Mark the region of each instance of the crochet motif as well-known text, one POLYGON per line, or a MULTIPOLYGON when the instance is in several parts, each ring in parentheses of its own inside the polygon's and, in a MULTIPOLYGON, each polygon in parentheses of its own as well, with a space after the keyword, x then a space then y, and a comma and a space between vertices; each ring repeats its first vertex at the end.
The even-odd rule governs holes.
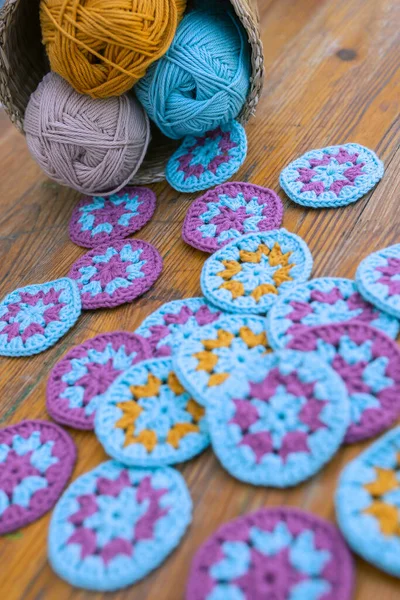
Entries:
POLYGON ((151 350, 148 342, 142 337, 132 333, 118 331, 97 336, 70 350, 55 366, 51 372, 47 386, 47 409, 52 418, 61 423, 75 428, 88 430, 93 429, 95 413, 100 402, 110 386, 119 375, 141 360, 150 358, 151 350))
POLYGON ((109 389, 97 412, 95 420, 95 433, 106 451, 111 457, 126 465, 151 467, 178 463, 188 460, 203 451, 210 444, 203 408, 193 400, 180 383, 172 368, 172 361, 168 358, 149 360, 127 370, 109 389))
POLYGON ((348 543, 355 552, 380 569, 400 578, 400 427, 397 427, 378 440, 352 462, 347 465, 341 475, 336 495, 336 510, 338 523, 348 543))
POLYGON ((143 187, 126 187, 117 193, 107 197, 98 196, 94 197, 88 196, 83 197, 73 210, 69 228, 70 239, 78 245, 90 248, 119 239, 124 238, 139 230, 151 219, 156 207, 156 196, 150 189, 143 187))
POLYGON ((146 469, 125 468, 112 460, 102 464, 74 481, 58 502, 51 519, 49 534, 49 561, 56 573, 72 585, 91 590, 102 591, 113 591, 132 584, 160 565, 179 543, 191 520, 192 503, 185 482, 179 473, 170 468, 146 469))
POLYGON ((386 312, 395 317, 400 319, 400 244, 396 244, 372 254, 362 261, 357 270, 356 279, 359 291, 363 297, 381 310, 386 312))
POLYGON ((182 235, 185 242, 203 251, 212 253, 243 234, 274 229, 280 227, 283 215, 283 205, 276 193, 269 189, 246 183, 234 182, 221 185, 209 191, 192 203, 186 215, 183 226, 182 235))
POLYGON ((204 264, 201 275, 201 286, 204 294, 208 300, 225 311, 258 314, 265 314, 275 302, 279 295, 291 289, 295 283, 306 281, 311 274, 312 266, 312 257, 307 245, 300 237, 283 229, 266 232, 249 234, 238 238, 213 254, 204 264))
POLYGON ((373 151, 358 144, 350 143, 338 146, 332 146, 308 152, 288 165, 282 172, 280 176, 280 184, 291 200, 303 206, 318 207, 337 207, 346 205, 356 201, 372 189, 382 177, 384 172, 384 166, 373 151))
POLYGON ((183 339, 189 337, 193 331, 199 327, 203 327, 217 321, 221 314, 216 307, 210 304, 202 297, 174 301, 163 304, 160 308, 147 317, 135 332, 147 339, 150 344, 153 356, 156 357, 167 357, 172 355, 179 347, 183 339))
POLYGON ((268 314, 267 321, 267 328, 270 344, 275 349, 285 347, 293 337, 305 333, 310 327, 341 322, 362 322, 373 326, 383 331, 392 338, 396 338, 399 331, 399 324, 397 320, 380 311, 360 296, 354 281, 347 279, 326 277, 315 279, 297 286, 288 294, 279 298, 268 314))
POLYGON ((67 277, 46 283, 27 286, 16 290, 7 295, 0 304, 0 355, 7 356, 28 356, 42 352, 56 343, 76 322, 81 312, 81 299, 76 283, 67 277))
POLYGON ((354 579, 352 558, 337 528, 330 523, 316 516, 294 508, 279 507, 270 509, 263 509, 238 518, 223 525, 200 547, 193 560, 188 581, 186 600, 349 600, 352 596, 354 579))
POLYGON ((309 353, 284 350, 264 357, 256 372, 247 377, 247 390, 245 394, 237 393, 222 402, 207 404, 207 416, 213 449, 225 469, 236 478, 254 485, 285 487, 295 485, 316 473, 335 453, 343 441, 350 419, 349 403, 345 386, 336 372, 323 361, 309 353))
POLYGON ((265 319, 258 317, 233 315, 221 318, 211 325, 196 329, 186 339, 182 340, 174 360, 174 367, 179 379, 185 388, 199 403, 205 406, 214 400, 219 402, 232 397, 239 393, 246 393, 248 387, 245 374, 256 374, 265 362, 265 355, 269 350, 267 338, 265 331, 265 319))
POLYGON ((0 534, 8 533, 26 525, 38 519, 53 507, 67 482, 72 472, 76 457, 75 445, 70 437, 63 429, 49 422, 36 420, 27 420, 0 430, 0 534))
POLYGON ((117 240, 111 245, 101 245, 90 251, 75 262, 70 271, 69 276, 77 282, 81 295, 83 309, 94 309, 104 307, 111 308, 129 302, 145 293, 154 283, 160 275, 162 268, 162 258, 156 249, 150 244, 141 240, 117 240))
POLYGON ((169 184, 175 189, 182 192, 193 192, 203 190, 226 181, 238 170, 245 160, 247 152, 247 137, 244 129, 237 121, 231 121, 216 128, 200 137, 188 136, 184 139, 181 145, 168 161, 166 169, 166 178, 169 184))

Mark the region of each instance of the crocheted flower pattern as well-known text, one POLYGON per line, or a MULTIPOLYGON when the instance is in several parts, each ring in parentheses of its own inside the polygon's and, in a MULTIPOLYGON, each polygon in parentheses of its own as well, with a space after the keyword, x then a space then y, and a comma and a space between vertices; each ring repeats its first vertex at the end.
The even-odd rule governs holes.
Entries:
POLYGON ((336 495, 336 512, 339 525, 347 541, 353 550, 378 568, 396 577, 400 577, 400 426, 379 439, 345 468, 341 475, 336 495))
POLYGON ((384 169, 383 165, 374 152, 358 144, 351 143, 338 146, 332 146, 308 152, 287 166, 282 172, 280 178, 280 184, 290 199, 301 205, 315 207, 334 207, 343 206, 354 202, 370 191, 383 175, 384 169))
POLYGON ((276 193, 269 189, 246 183, 237 182, 224 184, 210 191, 192 203, 186 215, 182 231, 182 235, 185 242, 201 250, 212 253, 238 237, 245 234, 260 231, 265 231, 277 228, 281 225, 283 214, 283 205, 276 193))
POLYGON ((293 337, 307 332, 310 327, 341 322, 351 322, 359 321, 373 326, 381 330, 394 339, 399 331, 399 324, 397 320, 381 311, 365 300, 358 292, 354 281, 347 279, 326 277, 314 279, 293 289, 289 295, 279 298, 268 314, 267 321, 267 330, 271 346, 275 349, 285 347, 293 337))
POLYGON ((203 190, 228 180, 233 174, 237 172, 245 160, 247 152, 247 140, 244 128, 237 121, 231 121, 216 128, 200 137, 188 136, 184 139, 181 145, 168 162, 166 169, 166 177, 171 186, 180 192, 191 192, 203 190))
POLYGON ((111 385, 120 374, 141 360, 150 358, 151 350, 147 340, 133 333, 123 332, 106 333, 91 339, 69 351, 55 366, 51 372, 47 386, 47 409, 50 415, 59 423, 80 429, 93 429, 95 413, 100 402, 111 385))
POLYGON ((72 279, 76 280, 81 296, 83 309, 92 309, 104 307, 113 307, 131 301, 146 292, 154 283, 162 271, 162 260, 157 250, 149 243, 139 240, 118 240, 111 245, 101 245, 90 251, 75 262, 69 274, 72 279))
POLYGON ((210 443, 203 408, 192 399, 182 386, 172 368, 171 358, 148 360, 127 370, 109 389, 97 412, 95 422, 95 433, 108 454, 123 464, 137 466, 157 466, 177 463, 190 459, 204 450, 210 443))
POLYGON ((361 262, 358 268, 356 276, 357 285, 360 292, 364 298, 382 310, 397 318, 400 318, 400 244, 396 244, 374 253, 369 256, 361 262))
POLYGON ((171 356, 179 347, 183 339, 189 337, 194 330, 216 322, 219 318, 221 313, 217 308, 209 304, 204 298, 200 297, 169 302, 164 304, 145 319, 136 331, 137 334, 143 336, 150 344, 153 356, 158 358, 171 356))
POLYGON ((198 550, 192 563, 187 588, 187 600, 229 600, 260 599, 327 600, 350 600, 353 589, 353 566, 351 556, 338 530, 332 524, 313 515, 293 508, 279 507, 271 509, 263 509, 227 523, 218 529, 198 550))
POLYGON ((67 278, 63 278, 45 284, 31 285, 18 289, 7 295, 0 304, 0 355, 7 356, 26 356, 40 353, 55 344, 76 322, 81 312, 81 301, 79 292, 75 282, 67 278))
POLYGON ((267 232, 250 234, 238 238, 213 254, 204 264, 201 275, 201 286, 206 299, 227 312, 245 312, 255 314, 265 314, 275 302, 279 295, 287 291, 297 283, 308 280, 312 269, 312 256, 305 242, 299 237, 282 229, 267 232))
POLYGON ((116 239, 124 238, 140 229, 151 219, 156 207, 156 196, 150 189, 138 187, 126 187, 117 193, 107 197, 95 196, 84 196, 74 209, 71 219, 69 229, 70 237, 73 242, 84 247, 93 248, 100 244, 104 244, 116 239))
POLYGON ((233 315, 223 317, 211 325, 196 329, 186 339, 182 340, 174 360, 174 367, 180 380, 184 386, 200 404, 205 405, 214 400, 219 401, 248 389, 244 373, 255 373, 264 362, 266 353, 270 351, 265 330, 265 319, 257 317, 233 315))
POLYGON ((74 481, 61 498, 53 512, 49 533, 49 561, 56 573, 72 585, 92 590, 113 591, 134 583, 161 564, 172 550, 177 546, 191 519, 191 500, 183 478, 179 473, 169 468, 157 469, 141 469, 125 468, 116 462, 111 461, 102 464, 74 481))
POLYGON ((1 429, 0 434, 0 535, 17 529, 39 518, 52 508, 69 478, 75 462, 76 454, 74 443, 67 433, 57 426, 49 422, 31 420, 1 429))

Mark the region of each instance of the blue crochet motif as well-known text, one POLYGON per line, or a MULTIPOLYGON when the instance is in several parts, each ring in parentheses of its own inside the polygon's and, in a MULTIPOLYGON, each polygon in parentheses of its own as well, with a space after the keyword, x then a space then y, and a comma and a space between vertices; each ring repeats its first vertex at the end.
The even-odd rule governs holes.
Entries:
POLYGON ((113 224, 106 221, 95 225, 97 215, 92 212, 104 209, 109 204, 118 207, 122 205, 126 212, 119 217, 117 224, 128 228, 131 219, 139 214, 138 208, 143 203, 139 201, 139 194, 132 197, 127 193, 121 196, 117 194, 105 198, 100 196, 94 197, 90 204, 86 204, 78 209, 82 213, 78 221, 81 225, 81 231, 90 231, 92 237, 103 232, 111 235, 113 228, 113 224))
POLYGON ((55 507, 50 524, 48 548, 50 564, 58 575, 74 586, 96 591, 114 591, 136 582, 160 565, 179 543, 191 520, 192 503, 185 482, 179 473, 170 468, 148 469, 125 468, 110 460, 80 477, 70 485, 55 507))
POLYGON ((357 269, 356 278, 357 285, 360 293, 365 299, 381 310, 395 317, 400 319, 400 244, 395 244, 372 254, 362 261, 357 269))
POLYGON ((272 231, 249 234, 238 238, 216 252, 205 262, 201 275, 201 285, 203 293, 210 302, 228 312, 245 312, 253 314, 266 314, 281 294, 292 289, 296 283, 306 281, 311 273, 313 261, 307 245, 300 237, 283 229, 272 230, 272 231))
POLYGON ((397 427, 379 439, 353 461, 347 465, 341 475, 335 497, 336 511, 338 523, 347 542, 355 552, 380 569, 396 577, 400 577, 400 427, 397 427))
POLYGON ((79 291, 75 282, 67 277, 47 283, 27 286, 16 290, 7 295, 0 304, 0 355, 7 356, 27 356, 39 353, 54 345, 76 322, 81 312, 81 301, 79 291))
POLYGON ((358 144, 350 143, 337 146, 332 146, 321 149, 309 151, 288 165, 282 172, 280 176, 280 182, 281 186, 291 200, 301 205, 315 208, 320 207, 338 207, 347 205, 356 201, 370 191, 382 177, 384 172, 384 166, 373 151, 358 144))

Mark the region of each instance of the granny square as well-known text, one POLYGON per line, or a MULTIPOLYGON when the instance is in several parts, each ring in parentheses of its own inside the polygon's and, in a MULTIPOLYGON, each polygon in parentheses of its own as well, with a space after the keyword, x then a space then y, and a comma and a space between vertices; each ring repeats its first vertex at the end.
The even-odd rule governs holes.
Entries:
POLYGON ((330 523, 314 515, 297 509, 282 506, 258 511, 240 517, 223 525, 204 542, 195 555, 191 567, 188 581, 186 600, 351 600, 354 582, 354 569, 351 555, 338 529, 330 523))
POLYGON ((0 534, 5 534, 18 529, 38 519, 53 507, 71 475, 76 458, 76 451, 74 443, 68 434, 60 427, 49 422, 37 420, 26 420, 14 425, 0 429, 0 534))
POLYGON ((226 181, 238 170, 245 160, 247 152, 247 137, 244 129, 237 121, 230 121, 205 134, 201 137, 189 136, 185 137, 181 145, 168 161, 166 169, 166 178, 169 184, 175 189, 182 192, 193 192, 203 190, 226 181))
POLYGON ((154 246, 141 240, 117 240, 111 245, 106 244, 98 246, 79 258, 73 265, 70 271, 69 276, 76 281, 81 295, 83 309, 111 308, 131 301, 145 293, 154 283, 160 275, 162 268, 162 258, 154 246))
POLYGON ((179 543, 191 520, 192 505, 190 496, 183 478, 178 472, 170 468, 148 469, 126 468, 116 462, 110 461, 101 464, 93 470, 81 476, 70 485, 55 507, 50 524, 48 543, 49 561, 55 572, 73 586, 96 591, 114 591, 132 584, 141 579, 161 564, 179 543))
POLYGON ((0 355, 13 357, 34 355, 44 351, 56 343, 76 322, 81 312, 81 299, 77 285, 72 279, 62 278, 45 284, 30 285, 15 290, 6 296, 0 304, 0 355))
POLYGON ((381 310, 395 317, 400 319, 400 243, 381 250, 370 255, 360 263, 356 275, 356 280, 359 291, 363 297, 381 310))
POLYGON ((283 229, 267 232, 253 233, 238 238, 213 254, 204 264, 201 275, 201 285, 203 293, 208 300, 225 311, 242 313, 265 314, 277 300, 278 296, 294 287, 296 283, 307 281, 311 273, 313 261, 308 246, 300 237, 283 229))
POLYGON ((341 278, 324 277, 311 280, 292 289, 290 293, 280 297, 270 311, 267 318, 267 328, 270 344, 275 349, 285 347, 293 337, 303 333, 313 326, 331 324, 331 323, 360 321, 371 325, 381 330, 394 339, 399 331, 399 322, 394 318, 382 312, 368 302, 358 293, 356 284, 353 280, 341 278))
POLYGON ((222 402, 209 403, 206 408, 213 450, 224 468, 237 479, 254 485, 271 486, 282 488, 295 485, 309 478, 323 467, 334 455, 342 443, 350 421, 350 409, 346 388, 338 374, 325 362, 310 353, 283 350, 263 357, 263 363, 247 377, 248 392, 233 394, 222 402))
POLYGON ((58 422, 79 429, 90 430, 94 428, 94 418, 97 408, 105 393, 117 377, 134 364, 151 356, 151 351, 148 341, 136 334, 122 331, 117 331, 97 336, 71 349, 53 368, 48 379, 46 394, 46 406, 50 416, 58 422))
POLYGON ((200 250, 212 253, 242 235, 254 232, 263 231, 279 228, 282 222, 283 212, 282 202, 275 192, 270 189, 247 183, 237 182, 223 184, 208 192, 193 202, 188 211, 185 218, 182 231, 182 236, 185 242, 200 250))
POLYGON ((73 210, 69 228, 70 239, 78 245, 90 248, 119 239, 124 238, 139 230, 151 219, 156 207, 156 196, 149 188, 141 187, 127 187, 108 197, 94 196, 84 196, 73 210))
POLYGON ((358 144, 349 143, 337 146, 331 146, 316 150, 309 151, 288 165, 282 172, 280 176, 280 182, 281 186, 291 200, 301 205, 315 208, 320 207, 338 207, 347 205, 356 201, 369 192, 382 177, 384 172, 384 166, 373 151, 358 144))
POLYGON ((347 542, 355 552, 380 569, 396 577, 400 577, 400 427, 397 427, 379 439, 353 461, 347 465, 341 475, 336 493, 336 511, 338 523, 347 542))
POLYGON ((171 358, 164 358, 145 361, 125 371, 109 389, 97 412, 95 420, 95 433, 107 453, 113 458, 126 465, 149 467, 176 464, 192 458, 204 450, 209 444, 208 428, 204 416, 205 411, 184 389, 173 370, 171 358))

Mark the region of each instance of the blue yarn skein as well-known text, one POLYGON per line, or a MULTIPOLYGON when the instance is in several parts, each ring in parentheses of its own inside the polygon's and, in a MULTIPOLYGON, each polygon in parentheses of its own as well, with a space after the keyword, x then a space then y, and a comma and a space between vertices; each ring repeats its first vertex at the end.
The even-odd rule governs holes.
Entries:
POLYGON ((249 45, 243 28, 231 10, 208 7, 194 10, 186 15, 179 26, 173 42, 166 54, 153 65, 135 87, 136 94, 149 116, 166 136, 175 139, 179 139, 188 135, 201 135, 237 117, 245 102, 249 89, 251 69, 249 45))

